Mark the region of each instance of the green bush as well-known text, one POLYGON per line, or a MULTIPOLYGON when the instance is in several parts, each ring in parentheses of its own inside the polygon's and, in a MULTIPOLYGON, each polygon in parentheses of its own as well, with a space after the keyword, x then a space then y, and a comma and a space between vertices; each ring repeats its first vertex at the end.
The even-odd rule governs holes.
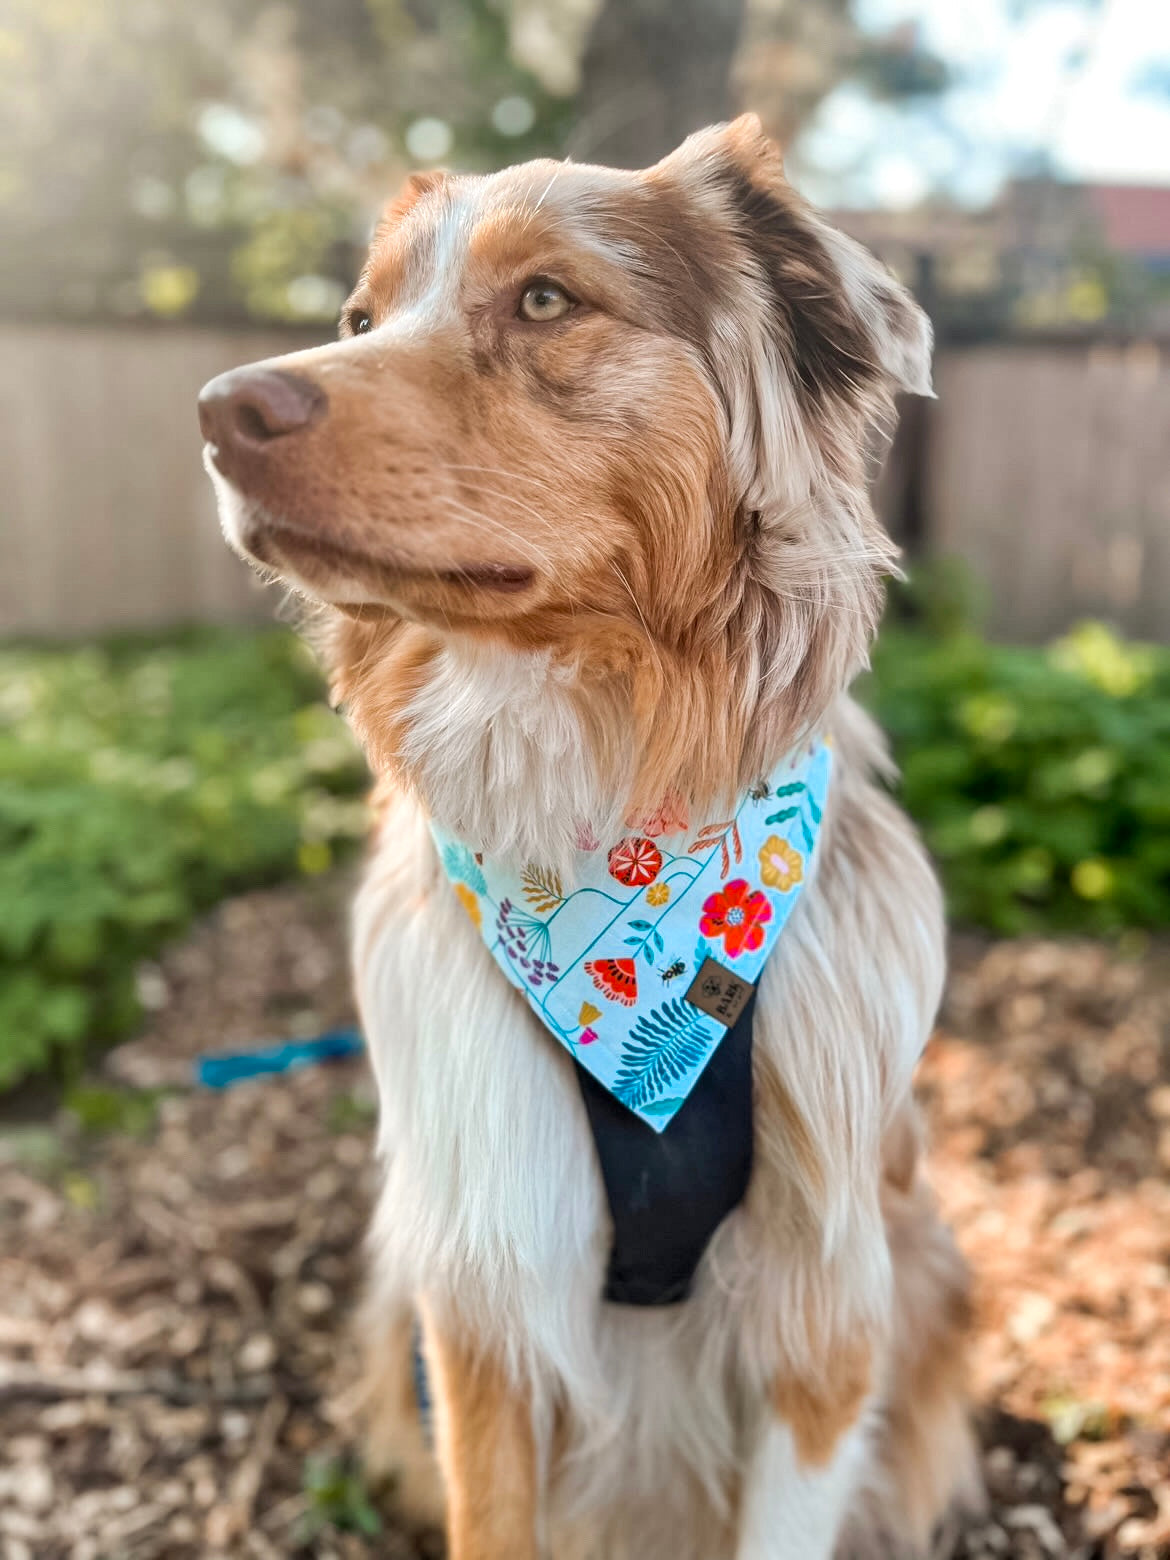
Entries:
POLYGON ((1045 650, 992 645, 961 626, 939 634, 893 626, 880 636, 871 677, 861 691, 890 735, 902 772, 901 799, 922 828, 941 869, 952 919, 1011 934, 1032 930, 1105 932, 1170 924, 1170 650, 1125 644, 1102 625, 1089 622, 1045 650))
POLYGON ((101 649, 0 650, 0 1088, 49 1066, 67 1078, 75 1072, 87 1042, 124 1034, 138 1019, 134 967, 186 926, 193 914, 234 890, 328 867, 337 851, 365 832, 364 767, 343 725, 322 700, 321 681, 308 653, 289 633, 192 634, 160 646, 128 642, 101 649))

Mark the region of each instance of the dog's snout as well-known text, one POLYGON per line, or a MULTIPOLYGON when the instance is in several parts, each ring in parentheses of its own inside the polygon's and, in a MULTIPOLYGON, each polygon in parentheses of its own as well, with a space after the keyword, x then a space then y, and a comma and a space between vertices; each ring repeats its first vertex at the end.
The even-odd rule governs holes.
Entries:
POLYGON ((326 393, 309 379, 277 369, 242 368, 222 374, 205 385, 199 396, 200 424, 204 439, 226 453, 234 449, 250 449, 302 431, 323 417, 328 405, 326 393))

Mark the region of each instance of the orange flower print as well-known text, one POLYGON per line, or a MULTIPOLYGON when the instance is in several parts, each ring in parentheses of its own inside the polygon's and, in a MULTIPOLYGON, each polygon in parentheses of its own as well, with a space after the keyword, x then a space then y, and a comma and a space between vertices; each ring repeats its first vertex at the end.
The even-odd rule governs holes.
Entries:
POLYGON ((463 883, 454 883, 454 889, 465 911, 475 926, 480 929, 482 922, 482 914, 477 896, 471 888, 463 883))
POLYGON ((626 887, 643 887, 653 882, 661 869, 663 860, 661 853, 649 838, 629 837, 624 839, 609 852, 608 869, 611 876, 626 887))
POLYGON ((637 996, 637 977, 635 960, 628 958, 603 958, 584 963, 584 970, 591 978, 595 987, 611 1000, 628 1007, 634 1006, 637 996))
POLYGON ((689 830, 689 811, 686 801, 677 791, 668 791, 656 811, 642 816, 631 814, 625 820, 627 825, 652 838, 683 833, 689 830))
POLYGON ((645 897, 648 904, 654 907, 660 907, 666 905, 670 898, 670 887, 664 883, 654 883, 647 889, 645 897))
POLYGON ((773 834, 765 841, 758 853, 762 882, 783 892, 788 892, 801 882, 803 877, 803 858, 790 844, 773 834))
POLYGON ((762 946, 764 939, 764 926, 772 917, 772 908, 765 894, 759 890, 752 890, 746 880, 736 879, 725 884, 724 888, 708 897, 704 903, 700 926, 701 935, 711 939, 722 938, 726 956, 734 959, 745 951, 754 952, 762 946))

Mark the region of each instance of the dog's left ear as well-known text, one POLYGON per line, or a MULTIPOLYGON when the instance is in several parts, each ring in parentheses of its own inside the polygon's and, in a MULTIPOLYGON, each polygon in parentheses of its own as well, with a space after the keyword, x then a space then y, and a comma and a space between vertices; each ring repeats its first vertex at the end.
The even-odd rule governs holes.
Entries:
POLYGON ((696 133, 660 165, 700 194, 707 208, 722 196, 723 209, 755 263, 758 281, 766 291, 765 306, 798 388, 818 403, 833 395, 847 402, 859 400, 875 379, 885 380, 885 386, 931 396, 930 368, 932 332, 929 320, 912 296, 867 249, 831 226, 791 188, 785 177, 780 149, 765 133, 756 114, 745 114, 731 123, 696 133))

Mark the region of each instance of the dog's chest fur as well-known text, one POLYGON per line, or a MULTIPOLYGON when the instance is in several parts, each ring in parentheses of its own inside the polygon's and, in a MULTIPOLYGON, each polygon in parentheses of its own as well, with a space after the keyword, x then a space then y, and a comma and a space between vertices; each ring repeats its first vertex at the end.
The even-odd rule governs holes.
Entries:
POLYGON ((873 732, 849 707, 838 722, 837 773, 817 871, 761 981, 757 1021, 757 1156, 748 1202, 722 1225, 701 1266, 694 1296, 680 1307, 645 1313, 603 1305, 600 1298, 609 1233, 604 1197, 572 1064, 504 980, 442 873, 421 808, 403 796, 390 803, 356 908, 354 951, 359 999, 381 1097, 385 1180, 372 1235, 375 1284, 388 1303, 421 1294, 451 1308, 532 1383, 538 1444, 549 1464, 549 1507, 559 1555, 576 1556, 573 1512, 582 1511, 594 1547, 608 1508, 616 1523, 596 1554, 686 1560, 727 1552, 745 1436, 778 1374, 821 1372, 829 1343, 883 1328, 888 1314, 889 1263, 872 1176, 890 1114, 903 1099, 937 999, 942 963, 935 891, 911 830, 867 778, 873 732), (809 1337, 807 1317, 825 1317, 826 1337, 809 1337))

